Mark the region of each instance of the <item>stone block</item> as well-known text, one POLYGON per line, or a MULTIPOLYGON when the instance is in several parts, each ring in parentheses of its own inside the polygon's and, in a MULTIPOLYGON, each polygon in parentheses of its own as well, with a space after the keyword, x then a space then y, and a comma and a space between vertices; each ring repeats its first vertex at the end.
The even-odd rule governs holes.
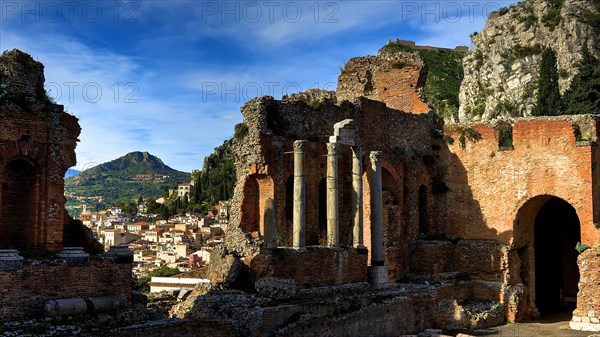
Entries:
POLYGON ((589 331, 596 332, 600 331, 600 324, 578 322, 576 322, 570 321, 572 322, 569 323, 569 327, 574 330, 583 331, 589 331))
POLYGON ((371 266, 369 270, 369 276, 370 282, 375 289, 388 288, 388 277, 389 271, 387 266, 371 266))
POLYGON ((62 251, 56 255, 58 258, 63 259, 68 263, 66 264, 70 266, 89 265, 89 254, 84 252, 82 247, 64 247, 62 251))
POLYGON ((18 270, 22 269, 24 257, 20 256, 18 250, 6 249, 4 250, 0 250, 0 271, 11 271, 18 270))
POLYGON ((104 255, 105 258, 111 260, 116 263, 133 263, 133 252, 125 246, 111 246, 109 250, 104 255))

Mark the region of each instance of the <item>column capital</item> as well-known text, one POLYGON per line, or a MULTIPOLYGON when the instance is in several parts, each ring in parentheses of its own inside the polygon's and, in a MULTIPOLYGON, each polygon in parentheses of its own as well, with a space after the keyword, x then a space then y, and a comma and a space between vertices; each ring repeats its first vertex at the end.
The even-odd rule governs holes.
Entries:
POLYGON ((294 149, 297 150, 295 149, 301 150, 305 149, 305 148, 308 143, 308 141, 306 140, 296 140, 293 144, 294 149))
POLYGON ((370 154, 370 160, 372 164, 375 164, 380 162, 381 158, 381 152, 379 151, 371 151, 370 154))
POLYGON ((337 152, 339 147, 338 143, 327 143, 327 150, 329 155, 336 154, 337 154, 337 152))

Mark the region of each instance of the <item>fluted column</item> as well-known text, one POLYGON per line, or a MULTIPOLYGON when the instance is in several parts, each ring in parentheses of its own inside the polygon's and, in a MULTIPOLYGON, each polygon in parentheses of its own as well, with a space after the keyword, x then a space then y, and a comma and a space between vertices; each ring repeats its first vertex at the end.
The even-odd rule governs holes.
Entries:
POLYGON ((301 249, 305 247, 306 237, 306 181, 304 167, 305 147, 308 141, 302 140, 298 140, 294 142, 294 180, 293 203, 293 247, 297 249, 301 249))
POLYGON ((358 146, 352 146, 352 185, 353 191, 352 202, 353 224, 353 246, 356 248, 365 248, 363 244, 363 185, 362 181, 363 167, 362 163, 363 151, 362 147, 358 146))
POLYGON ((327 192, 327 232, 328 246, 339 246, 339 228, 338 205, 338 143, 327 143, 327 148, 328 152, 327 157, 327 178, 326 182, 327 192))

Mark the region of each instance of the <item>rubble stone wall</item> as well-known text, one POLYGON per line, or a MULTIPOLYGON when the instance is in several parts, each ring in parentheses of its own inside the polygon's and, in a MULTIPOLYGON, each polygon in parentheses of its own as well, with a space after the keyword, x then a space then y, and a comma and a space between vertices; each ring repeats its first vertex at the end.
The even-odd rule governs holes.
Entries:
POLYGON ((573 317, 570 325, 572 329, 591 331, 600 331, 600 245, 597 245, 579 255, 578 261, 580 276, 577 308, 573 313, 573 317))

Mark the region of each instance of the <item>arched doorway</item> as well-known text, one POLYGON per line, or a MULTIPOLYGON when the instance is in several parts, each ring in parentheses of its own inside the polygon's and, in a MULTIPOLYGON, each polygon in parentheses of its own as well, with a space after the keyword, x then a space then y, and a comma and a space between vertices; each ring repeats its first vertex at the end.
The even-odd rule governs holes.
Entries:
POLYGON ((575 249, 576 243, 580 241, 580 225, 578 217, 574 208, 564 200, 555 197, 547 201, 540 209, 535 219, 534 230, 535 268, 535 283, 536 305, 542 315, 563 309, 568 310, 575 310, 578 289, 579 273, 577 262, 577 253, 575 249))
POLYGON ((528 289, 529 294, 526 305, 533 314, 535 307, 541 316, 561 310, 571 310, 575 308, 578 289, 579 273, 577 263, 576 243, 580 240, 580 223, 575 208, 563 199, 550 195, 540 195, 528 200, 518 211, 513 234, 513 248, 514 256, 519 262, 511 267, 511 273, 518 275, 520 280, 528 289))
POLYGON ((256 234, 261 236, 264 235, 264 208, 266 200, 270 198, 274 198, 273 182, 270 176, 262 174, 252 174, 247 177, 243 189, 243 196, 241 208, 241 222, 240 226, 244 232, 251 233, 255 232, 256 234))
POLYGON ((0 231, 3 233, 0 236, 0 248, 13 248, 21 250, 26 250, 32 248, 36 235, 39 230, 38 225, 36 208, 37 192, 37 172, 34 166, 27 161, 23 160, 14 160, 6 165, 2 173, 2 187, 0 205, 0 231))

